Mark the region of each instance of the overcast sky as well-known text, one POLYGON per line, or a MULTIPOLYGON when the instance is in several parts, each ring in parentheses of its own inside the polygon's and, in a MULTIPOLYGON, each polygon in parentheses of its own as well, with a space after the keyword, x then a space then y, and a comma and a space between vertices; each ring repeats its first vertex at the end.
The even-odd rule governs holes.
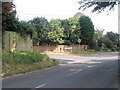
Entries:
POLYGON ((109 31, 118 32, 118 6, 116 6, 114 11, 110 11, 108 16, 107 13, 104 12, 99 14, 95 13, 91 13, 91 11, 92 10, 88 9, 83 12, 80 10, 78 10, 79 6, 78 1, 80 0, 23 0, 25 1, 19 0, 14 0, 14 4, 16 5, 17 12, 17 16, 19 19, 20 20, 28 20, 26 21, 33 19, 35 17, 44 17, 49 20, 53 18, 56 19, 68 19, 69 17, 73 17, 77 12, 81 12, 90 17, 95 27, 96 28, 105 29, 105 32, 109 31))

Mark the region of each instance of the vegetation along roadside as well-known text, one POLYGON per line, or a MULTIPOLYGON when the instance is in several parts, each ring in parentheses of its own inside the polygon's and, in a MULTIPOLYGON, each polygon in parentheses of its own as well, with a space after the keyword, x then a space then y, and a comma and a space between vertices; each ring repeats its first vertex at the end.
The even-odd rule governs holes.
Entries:
POLYGON ((57 65, 59 62, 57 60, 49 58, 46 54, 43 54, 39 52, 31 51, 32 52, 28 51, 27 51, 25 52, 3 52, 2 55, 2 74, 1 74, 3 78, 16 75, 21 74, 28 72, 29 72, 42 69, 45 68, 51 67, 57 65))

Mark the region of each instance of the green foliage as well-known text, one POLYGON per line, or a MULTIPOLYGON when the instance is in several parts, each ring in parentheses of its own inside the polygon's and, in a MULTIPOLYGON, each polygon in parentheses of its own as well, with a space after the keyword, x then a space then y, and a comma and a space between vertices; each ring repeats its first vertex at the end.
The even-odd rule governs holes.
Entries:
POLYGON ((92 41, 94 37, 94 26, 91 20, 88 16, 82 16, 81 18, 80 16, 80 21, 79 21, 81 28, 81 34, 82 44, 84 44, 89 45, 92 41))
POLYGON ((53 45, 57 44, 61 44, 64 43, 63 37, 64 37, 63 31, 64 33, 64 28, 59 27, 61 26, 61 22, 57 20, 53 19, 50 21, 51 29, 52 30, 48 33, 48 37, 53 45))
POLYGON ((2 2, 2 20, 3 24, 2 22, 2 28, 3 30, 7 30, 14 31, 15 29, 14 28, 14 24, 16 12, 17 11, 13 9, 15 9, 15 5, 11 2, 2 2))
POLYGON ((78 20, 80 19, 74 17, 70 17, 69 20, 69 24, 72 26, 76 26, 78 24, 78 20))
POLYGON ((2 77, 5 77, 9 75, 9 76, 18 74, 32 71, 37 70, 44 68, 46 68, 52 66, 53 66, 59 63, 59 62, 53 59, 51 59, 45 54, 44 54, 37 52, 33 51, 31 52, 27 51, 25 52, 3 52, 2 55, 2 65, 4 76, 2 77))
POLYGON ((92 51, 74 51, 70 52, 70 54, 79 55, 92 55, 99 54, 99 53, 92 51))
POLYGON ((26 34, 31 34, 31 37, 34 30, 33 26, 24 21, 18 21, 18 18, 15 17, 16 13, 15 6, 12 2, 3 2, 2 5, 2 20, 3 24, 2 22, 3 32, 6 30, 7 31, 13 31, 18 32, 24 37, 26 37, 26 34))
POLYGON ((61 26, 64 27, 65 30, 68 30, 70 25, 69 22, 69 20, 67 19, 63 20, 61 20, 61 26))
POLYGON ((16 29, 15 27, 16 32, 20 33, 23 38, 26 39, 27 34, 30 34, 31 35, 31 39, 33 34, 34 34, 35 30, 34 26, 25 21, 16 21, 16 25, 15 23, 16 27, 16 29))
POLYGON ((70 17, 67 21, 67 19, 65 20, 61 20, 62 27, 65 29, 64 32, 64 38, 63 38, 65 42, 64 44, 68 45, 72 45, 77 44, 77 41, 80 37, 80 33, 81 35, 80 30, 80 24, 78 22, 79 19, 74 17, 70 17))
POLYGON ((41 18, 37 17, 37 18, 32 19, 34 20, 29 21, 31 24, 35 26, 35 30, 37 34, 36 33, 36 37, 34 37, 34 42, 39 42, 39 45, 44 45, 49 44, 50 40, 49 42, 48 33, 48 31, 49 33, 51 29, 50 26, 49 22, 47 21, 48 20, 42 17, 41 18))
POLYGON ((2 27, 3 31, 2 29, 3 33, 5 30, 8 31, 12 31, 19 32, 25 39, 26 35, 26 34, 30 34, 32 38, 32 34, 34 33, 34 27, 30 24, 26 23, 28 22, 23 21, 19 21, 18 18, 15 17, 16 13, 15 5, 11 2, 2 2, 2 20, 3 24, 2 22, 2 27))
POLYGON ((75 27, 71 29, 75 30, 71 33, 71 43, 74 45, 79 43, 77 42, 81 35, 81 30, 80 29, 81 27, 79 23, 77 23, 75 27))
POLYGON ((96 12, 100 13, 100 12, 105 10, 106 8, 108 12, 110 10, 115 8, 114 7, 114 6, 119 4, 120 2, 120 1, 116 0, 117 1, 113 1, 109 0, 108 2, 95 2, 97 1, 90 2, 86 0, 82 0, 78 3, 80 4, 80 8, 78 9, 82 9, 85 10, 86 9, 94 6, 93 10, 92 11, 92 12, 96 12))
POLYGON ((106 36, 113 42, 118 42, 119 36, 119 34, 111 32, 107 32, 106 36))
POLYGON ((97 40, 103 37, 104 35, 103 34, 104 30, 102 29, 96 29, 95 32, 94 38, 97 40))
POLYGON ((3 56, 3 64, 6 63, 13 63, 14 61, 15 64, 19 64, 32 63, 42 61, 44 58, 46 56, 37 52, 12 52, 14 53, 8 52, 4 52, 2 56, 3 56))
POLYGON ((98 27, 95 31, 93 42, 94 42, 94 46, 93 44, 94 49, 99 50, 100 50, 102 46, 103 40, 104 35, 103 34, 104 30, 102 29, 98 29, 98 27))
MULTIPOLYGON (((75 16, 68 19, 62 20, 58 19, 60 20, 52 19, 49 23, 48 20, 42 17, 40 18, 38 17, 33 19, 28 22, 24 21, 19 21, 18 18, 15 18, 16 13, 15 6, 12 2, 3 2, 2 5, 2 18, 3 30, 19 32, 25 39, 26 35, 26 34, 30 34, 32 39, 33 39, 33 44, 34 46, 39 45, 55 45, 59 44, 74 45, 79 43, 77 41, 79 38, 82 39, 82 43, 80 44, 84 44, 89 45, 90 48, 98 50, 105 50, 112 51, 119 50, 119 48, 118 48, 120 44, 119 39, 119 34, 111 32, 109 32, 105 35, 103 35, 103 30, 99 30, 94 31, 94 26, 90 18, 79 12, 75 14, 75 16)), ((80 9, 86 10, 85 9, 90 7, 95 6, 92 11, 94 12, 98 11, 99 12, 103 11, 106 7, 110 10, 116 5, 120 3, 119 1, 111 2, 90 2, 85 0, 81 0, 79 3, 81 4, 80 9)), ((4 32, 5 31, 1 32, 4 33, 4 32)))
POLYGON ((108 48, 112 51, 118 51, 119 49, 119 44, 120 46, 119 42, 120 44, 119 38, 119 34, 111 32, 107 32, 107 33, 104 37, 104 41, 105 47, 103 48, 108 48))
POLYGON ((70 31, 69 35, 69 39, 71 43, 72 44, 76 44, 76 43, 80 36, 80 28, 78 29, 77 25, 78 27, 78 21, 79 19, 74 17, 70 17, 69 20, 70 27, 69 28, 69 33, 70 31))
POLYGON ((64 28, 64 33, 63 31, 64 37, 63 36, 64 44, 65 44, 69 45, 70 41, 69 39, 68 41, 70 34, 70 29, 69 31, 70 27, 69 20, 67 19, 63 20, 61 20, 61 27, 64 28))
POLYGON ((111 32, 107 32, 104 36, 103 33, 104 30, 99 30, 98 28, 95 32, 95 37, 94 38, 96 42, 95 41, 96 46, 94 45, 96 48, 94 49, 101 51, 101 50, 106 51, 118 51, 119 49, 120 42, 119 39, 119 34, 111 32))

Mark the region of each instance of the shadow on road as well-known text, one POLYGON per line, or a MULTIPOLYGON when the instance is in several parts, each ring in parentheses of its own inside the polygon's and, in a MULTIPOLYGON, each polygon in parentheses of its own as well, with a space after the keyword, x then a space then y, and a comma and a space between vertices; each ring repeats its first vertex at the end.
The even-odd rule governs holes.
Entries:
MULTIPOLYGON (((108 60, 100 59, 87 61, 83 62, 85 61, 81 62, 83 61, 79 62, 75 62, 74 60, 65 60, 61 59, 60 61, 60 59, 58 60, 64 65, 62 66, 68 68, 69 71, 74 74, 79 73, 79 69, 81 73, 81 74, 80 74, 82 78, 82 73, 83 75, 84 73, 83 77, 87 79, 83 79, 86 80, 85 84, 86 84, 88 80, 90 82, 88 83, 92 82, 95 83, 95 79, 97 81, 96 84, 97 84, 96 87, 100 87, 101 85, 101 87, 114 88, 118 88, 118 87, 120 80, 120 74, 118 77, 118 60, 116 59, 110 59, 108 60), (104 83, 100 85, 97 85, 101 83, 104 83), (98 75, 98 79, 97 77, 98 75), (119 79, 119 83, 118 81, 119 79), (87 76, 84 76, 85 75, 87 76)), ((92 84, 89 84, 91 85, 89 86, 94 88, 96 86, 91 86, 92 84)), ((85 87, 83 86, 85 85, 81 86, 81 87, 85 87)), ((75 75, 74 77, 76 77, 75 75)))

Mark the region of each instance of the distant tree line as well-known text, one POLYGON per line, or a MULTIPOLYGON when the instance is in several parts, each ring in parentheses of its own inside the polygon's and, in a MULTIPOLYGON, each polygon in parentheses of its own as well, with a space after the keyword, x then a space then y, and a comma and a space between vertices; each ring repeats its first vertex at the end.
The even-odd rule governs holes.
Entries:
MULTIPOLYGON (((93 45, 96 50, 112 51, 120 50, 119 48, 120 46, 120 34, 111 32, 107 32, 106 35, 103 35, 103 30, 101 30, 97 29, 96 31, 95 29, 95 33, 94 37, 93 42, 94 45, 93 45)), ((101 13, 101 12, 106 10, 106 12, 110 12, 108 11, 113 10, 116 8, 114 7, 120 4, 120 0, 113 0, 115 1, 109 0, 104 2, 102 1, 97 1, 93 0, 93 1, 84 0, 80 0, 78 3, 80 4, 80 8, 79 9, 84 11, 85 10, 92 7, 92 12, 94 12, 101 13)))
POLYGON ((31 36, 33 40, 33 44, 36 45, 59 45, 57 44, 73 45, 78 44, 77 40, 80 38, 83 39, 82 42, 84 44, 88 44, 89 41, 92 41, 92 39, 94 35, 94 27, 90 18, 89 17, 82 14, 81 18, 78 12, 75 16, 76 17, 71 17, 68 19, 63 20, 57 19, 53 19, 48 22, 48 20, 46 18, 42 17, 33 18, 33 20, 27 21, 19 21, 18 18, 15 18, 16 12, 14 14, 15 5, 12 3, 4 3, 2 4, 4 9, 3 10, 3 28, 4 26, 3 31, 12 31, 19 32, 24 38, 26 35, 27 34, 31 34, 31 36), (89 38, 84 38, 87 37, 89 38), (84 28, 85 27, 87 28, 84 28))
POLYGON ((89 17, 84 15, 79 18, 73 17, 68 18, 70 19, 59 20, 61 19, 51 19, 48 23, 48 20, 43 17, 39 17, 35 18, 34 19, 27 22, 26 23, 31 25, 35 28, 32 29, 34 29, 33 38, 34 45, 59 45, 57 44, 62 45, 60 44, 69 45, 74 45, 78 44, 78 39, 82 39, 81 45, 82 44, 88 45, 91 41, 92 42, 94 34, 94 26, 90 18, 89 17))
POLYGON ((87 16, 83 14, 79 13, 78 13, 73 17, 68 18, 70 19, 59 20, 61 19, 51 19, 49 22, 46 18, 42 17, 33 18, 32 20, 28 21, 19 21, 18 18, 15 17, 16 14, 15 5, 12 4, 14 3, 4 3, 2 4, 3 9, 2 14, 3 12, 3 32, 6 31, 13 31, 18 32, 22 35, 20 36, 26 37, 26 34, 30 34, 32 39, 33 39, 33 44, 34 46, 39 45, 44 45, 42 46, 49 45, 63 45, 61 44, 68 45, 77 45, 78 43, 78 39, 80 39, 82 40, 81 44, 86 45, 88 45, 90 49, 101 50, 106 50, 106 51, 110 50, 115 51, 113 50, 118 50, 119 42, 119 36, 117 33, 109 32, 108 31, 106 35, 103 35, 103 31, 99 30, 94 30, 94 26, 91 19, 87 16))
POLYGON ((94 42, 94 49, 98 51, 102 50, 105 51, 119 51, 120 50, 119 46, 120 48, 120 34, 112 32, 113 31, 109 32, 107 32, 104 36, 103 34, 104 30, 98 29, 95 30, 95 35, 93 40, 94 42))

